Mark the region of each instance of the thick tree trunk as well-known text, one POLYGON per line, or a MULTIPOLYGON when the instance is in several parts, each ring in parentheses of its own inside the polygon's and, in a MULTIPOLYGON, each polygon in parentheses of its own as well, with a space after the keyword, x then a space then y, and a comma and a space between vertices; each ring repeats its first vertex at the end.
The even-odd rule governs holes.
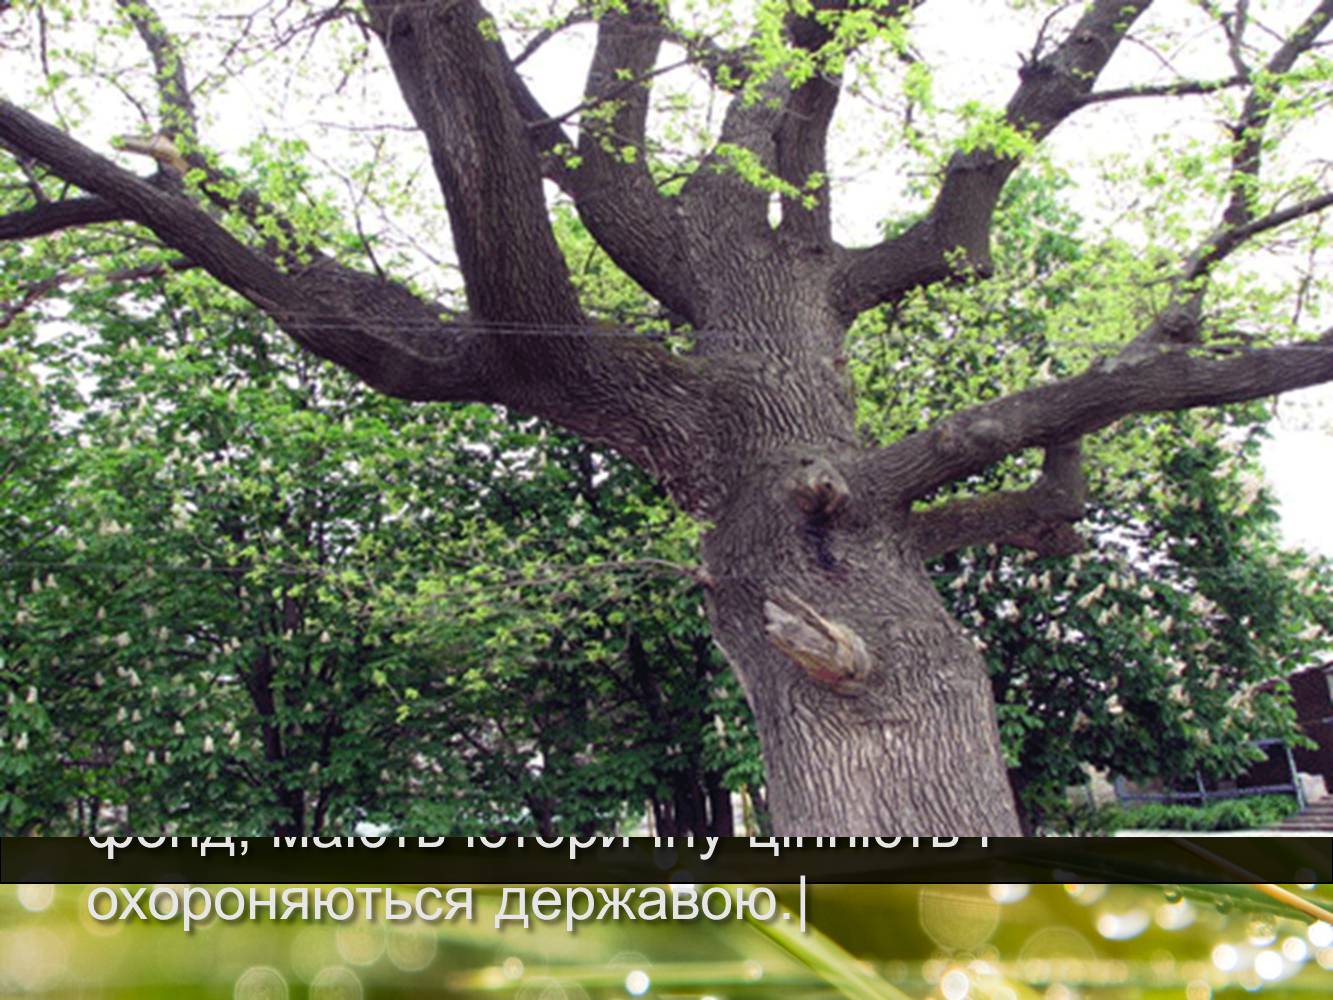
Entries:
POLYGON ((793 835, 1018 835, 1019 826, 1001 754, 991 690, 984 662, 965 632, 948 614, 913 551, 901 551, 891 539, 858 539, 854 530, 812 538, 789 512, 753 497, 732 507, 706 538, 705 559, 715 581, 710 609, 715 635, 741 679, 757 719, 763 748, 775 833, 793 835), (851 632, 864 643, 863 675, 840 682, 815 676, 773 640, 772 594, 793 593, 828 622, 851 632))
POLYGON ((1018 822, 1002 759, 991 689, 984 662, 968 634, 950 617, 925 571, 918 538, 909 527, 909 492, 866 473, 867 450, 857 442, 854 407, 838 350, 846 323, 826 307, 817 273, 819 257, 808 257, 782 277, 761 277, 755 261, 746 276, 733 275, 727 326, 753 330, 752 369, 727 386, 727 419, 734 422, 718 460, 722 499, 713 506, 703 549, 714 634, 742 681, 759 726, 775 833, 793 835, 1017 835, 1018 822))

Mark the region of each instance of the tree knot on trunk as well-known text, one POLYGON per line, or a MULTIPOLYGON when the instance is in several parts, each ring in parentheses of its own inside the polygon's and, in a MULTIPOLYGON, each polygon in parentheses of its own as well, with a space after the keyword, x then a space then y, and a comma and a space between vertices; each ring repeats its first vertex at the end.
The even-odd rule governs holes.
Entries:
POLYGON ((840 511, 850 498, 850 488, 842 475, 832 463, 822 457, 804 458, 787 481, 787 488, 795 505, 808 517, 827 520, 840 511))
POLYGON ((1001 420, 986 416, 963 419, 951 418, 938 427, 934 433, 935 448, 944 456, 952 457, 990 451, 1004 446, 1010 434, 1009 430, 1001 420))
POLYGON ((781 590, 764 601, 765 629, 769 642, 800 667, 813 680, 843 695, 855 695, 864 689, 872 667, 872 660, 863 640, 849 627, 826 619, 807 603, 789 591, 781 590))

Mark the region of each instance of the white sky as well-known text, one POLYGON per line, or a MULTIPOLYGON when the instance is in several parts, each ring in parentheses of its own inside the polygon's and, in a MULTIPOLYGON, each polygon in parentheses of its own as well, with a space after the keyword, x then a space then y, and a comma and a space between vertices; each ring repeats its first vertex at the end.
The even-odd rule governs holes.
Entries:
POLYGON ((1280 504, 1285 542, 1333 557, 1333 388, 1324 386, 1290 394, 1278 403, 1278 416, 1272 425, 1273 437, 1263 448, 1263 459, 1269 481, 1280 504))

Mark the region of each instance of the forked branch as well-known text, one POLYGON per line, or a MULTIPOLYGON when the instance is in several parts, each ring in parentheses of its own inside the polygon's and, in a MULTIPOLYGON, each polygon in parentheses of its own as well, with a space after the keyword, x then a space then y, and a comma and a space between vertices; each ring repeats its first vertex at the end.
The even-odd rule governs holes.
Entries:
MULTIPOLYGON (((900 235, 870 247, 844 251, 834 290, 840 312, 850 318, 880 303, 893 301, 916 287, 971 273, 988 273, 990 266, 990 236, 993 214, 1004 185, 1019 164, 1018 157, 985 147, 952 156, 930 214, 920 223, 900 235)), ((1021 80, 1003 114, 1006 126, 1038 143, 1082 105, 1134 22, 1151 6, 1152 0, 1094 0, 1064 40, 1049 53, 1027 64, 1020 73, 1021 80)))
MULTIPOLYGON (((84 222, 120 218, 151 229, 162 242, 262 309, 303 347, 343 367, 374 388, 405 399, 502 403, 517 411, 545 417, 595 442, 615 448, 661 478, 685 509, 700 512, 715 499, 716 486, 706 479, 713 389, 707 364, 675 356, 658 345, 637 338, 601 337, 577 324, 550 330, 495 325, 469 318, 447 318, 440 304, 425 301, 399 285, 340 264, 325 255, 285 268, 265 252, 246 245, 182 192, 166 189, 121 167, 28 112, 0 100, 0 139, 92 196, 76 202, 84 222)), ((0 220, 0 230, 16 238, 78 222, 67 203, 54 203, 0 220)))
POLYGON ((1033 388, 957 413, 932 429, 909 436, 874 453, 863 472, 886 504, 899 504, 928 495, 941 486, 979 472, 1009 454, 1032 447, 1048 447, 1094 432, 1129 414, 1170 411, 1251 400, 1333 380, 1333 330, 1315 340, 1221 355, 1193 345, 1160 344, 1138 356, 1102 360, 1079 376, 1033 388))
POLYGON ((1083 549, 1083 540, 1071 525, 1082 517, 1086 506, 1086 488, 1080 443, 1076 442, 1047 447, 1041 476, 1033 486, 1023 491, 1003 491, 951 502, 913 515, 908 524, 922 557, 929 558, 971 545, 1006 544, 1031 550, 1041 555, 1068 555, 1083 549))

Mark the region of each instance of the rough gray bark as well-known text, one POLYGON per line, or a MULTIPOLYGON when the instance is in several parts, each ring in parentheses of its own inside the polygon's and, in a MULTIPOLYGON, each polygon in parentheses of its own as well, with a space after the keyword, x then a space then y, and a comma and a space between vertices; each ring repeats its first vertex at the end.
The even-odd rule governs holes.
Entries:
MULTIPOLYGON (((370 19, 431 154, 453 229, 471 310, 455 318, 390 282, 321 257, 233 236, 174 183, 169 154, 153 176, 136 176, 26 111, 0 100, 0 146, 85 192, 0 217, 0 239, 25 239, 71 226, 123 220, 137 224, 264 310, 295 340, 382 390, 408 399, 487 401, 546 418, 620 452, 659 478, 683 509, 712 523, 703 547, 713 632, 743 681, 760 726, 774 823, 781 834, 1017 834, 984 663, 961 627, 949 617, 923 569, 923 558, 964 545, 1002 541, 1048 551, 1068 550, 1083 501, 1078 438, 1129 414, 1244 400, 1333 379, 1333 349, 1313 353, 1306 344, 1221 355, 1199 347, 1198 283, 1215 264, 1255 234, 1330 206, 1327 194, 1260 218, 1239 202, 1181 272, 1177 299, 1122 354, 1075 377, 975 407, 881 449, 858 445, 853 394, 840 349, 849 324, 862 311, 928 284, 986 271, 992 210, 1017 161, 981 149, 952 158, 928 217, 901 235, 870 248, 839 247, 830 233, 828 198, 783 200, 781 225, 769 225, 767 197, 710 157, 673 200, 659 193, 645 165, 648 87, 663 39, 679 37, 658 5, 634 2, 602 16, 585 102, 611 111, 581 127, 576 164, 558 153, 575 145, 525 85, 501 44, 480 28, 488 15, 477 0, 366 0, 370 19), (586 227, 626 273, 701 334, 696 352, 679 357, 646 340, 606 335, 582 312, 545 214, 544 177, 572 195, 586 227), (1032 488, 913 512, 914 501, 1030 446, 1047 449, 1046 468, 1032 488)), ((1040 140, 1077 109, 1110 97, 1093 87, 1148 0, 1094 0, 1068 35, 1026 64, 1007 110, 1010 123, 1040 140)), ((761 82, 762 102, 733 101, 720 134, 798 189, 821 169, 840 82, 822 75, 793 88, 780 74, 761 82)), ((136 1, 134 26, 150 49, 163 86, 164 139, 194 123, 183 70, 159 21, 136 1)), ((826 16, 856 4, 822 0, 813 15, 788 17, 791 43, 815 50, 828 39, 826 16)), ((1274 58, 1292 66, 1326 26, 1333 2, 1324 0, 1274 58)), ((744 77, 746 56, 692 40, 689 48, 713 75, 725 65, 744 77)), ((1272 92, 1245 105, 1246 136, 1264 125, 1272 92)), ((1236 190, 1259 169, 1249 144, 1235 157, 1236 190)), ((1174 85, 1180 94, 1246 84, 1246 69, 1231 81, 1174 85)), ((881 11, 888 18, 915 6, 903 1, 881 11)))

